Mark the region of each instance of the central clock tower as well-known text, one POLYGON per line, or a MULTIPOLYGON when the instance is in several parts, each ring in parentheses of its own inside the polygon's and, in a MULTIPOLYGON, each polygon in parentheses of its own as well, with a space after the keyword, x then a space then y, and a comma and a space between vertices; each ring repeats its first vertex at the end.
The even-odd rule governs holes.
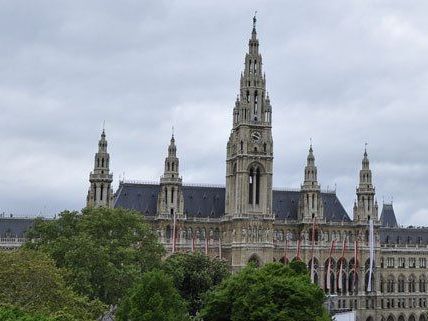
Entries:
POLYGON ((271 129, 272 112, 269 97, 266 91, 266 80, 262 67, 262 57, 259 52, 259 44, 255 26, 256 20, 254 16, 252 33, 249 43, 249 50, 245 57, 245 70, 241 73, 240 84, 240 93, 237 97, 233 111, 233 126, 227 146, 226 173, 226 197, 225 212, 227 217, 272 218, 272 176, 273 154, 273 143, 271 129))

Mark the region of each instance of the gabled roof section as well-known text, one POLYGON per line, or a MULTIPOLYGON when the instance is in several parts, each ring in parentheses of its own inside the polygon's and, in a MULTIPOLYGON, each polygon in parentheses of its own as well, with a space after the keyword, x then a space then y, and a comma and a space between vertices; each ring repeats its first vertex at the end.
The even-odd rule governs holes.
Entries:
MULTIPOLYGON (((187 185, 183 184, 182 188, 184 200, 184 213, 187 217, 204 218, 220 218, 224 215, 225 203, 225 187, 216 186, 192 185, 187 185)), ((116 195, 115 207, 121 207, 138 211, 142 213, 146 216, 152 216, 156 215, 157 209, 157 200, 160 186, 155 183, 121 183, 116 195)), ((277 219, 284 219, 297 220, 298 216, 298 207, 300 196, 300 191, 280 190, 273 190, 273 211, 277 219)), ((324 214, 327 221, 340 222, 349 222, 351 220, 337 197, 336 193, 329 192, 321 193, 324 206, 324 214)))
POLYGON ((380 220, 383 227, 398 227, 398 226, 395 214, 392 203, 390 204, 383 204, 380 220))

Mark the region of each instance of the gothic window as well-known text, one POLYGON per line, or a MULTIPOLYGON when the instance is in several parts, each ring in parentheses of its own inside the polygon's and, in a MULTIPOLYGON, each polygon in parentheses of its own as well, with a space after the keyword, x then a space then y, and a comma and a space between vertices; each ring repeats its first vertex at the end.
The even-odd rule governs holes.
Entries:
POLYGON ((358 275, 354 270, 350 272, 348 280, 349 286, 348 285, 349 293, 353 294, 351 293, 357 294, 358 292, 358 275))
POLYGON ((263 145, 264 152, 268 151, 267 150, 267 145, 265 142, 263 145))
POLYGON ((170 171, 170 164, 171 163, 167 162, 167 171, 170 171))
POLYGON ((103 191, 104 187, 102 183, 100 189, 100 200, 103 200, 103 191))
POLYGON ((254 63, 254 74, 257 74, 257 60, 255 60, 254 63))
POLYGON ((175 202, 174 201, 174 188, 172 188, 171 191, 171 203, 175 202))
MULTIPOLYGON (((365 288, 366 292, 369 292, 369 288, 368 288, 370 276, 370 272, 367 272, 365 276, 365 288)), ((370 284, 371 286, 371 291, 374 291, 374 283, 375 285, 374 279, 374 275, 372 271, 371 276, 370 284)))
POLYGON ((243 143, 244 145, 243 141, 240 142, 240 146, 241 154, 243 151, 243 143))
POLYGON ((167 203, 168 197, 168 190, 166 186, 165 188, 165 203, 167 203))
POLYGON ((259 92, 255 91, 254 96, 254 112, 253 110, 254 115, 257 115, 258 111, 258 93, 259 92))
POLYGON ((249 180, 249 203, 252 204, 253 202, 253 196, 254 180, 254 173, 253 168, 250 169, 249 180))
POLYGON ((252 62, 253 61, 249 60, 249 72, 251 75, 252 71, 252 62))
POLYGON ((391 293, 395 292, 395 280, 393 275, 389 275, 391 276, 388 276, 387 283, 387 293, 391 293))
POLYGON ((311 206, 313 210, 314 208, 314 194, 312 194, 312 199, 311 203, 312 205, 311 206))
POLYGON ((95 183, 93 187, 94 193, 94 200, 96 200, 96 194, 97 188, 95 183))
POLYGON ((176 163, 172 162, 172 171, 176 170, 175 169, 175 164, 176 163))
POLYGON ((401 274, 398 278, 398 292, 402 293, 403 291, 404 293, 404 276, 402 275, 401 274))
POLYGON ((260 194, 260 170, 261 169, 257 168, 256 175, 256 204, 259 204, 260 194))
POLYGON ((248 89, 246 92, 246 100, 248 104, 250 101, 250 94, 248 89))
POLYGON ((97 158, 97 167, 100 167, 100 160, 101 159, 97 158))
POLYGON ((420 275, 419 282, 419 292, 423 292, 422 293, 426 292, 426 279, 424 275, 422 275, 421 277, 420 275))
POLYGON ((104 158, 102 158, 102 163, 101 167, 104 167, 104 158))
POLYGON ((416 282, 415 283, 415 278, 413 275, 409 277, 408 285, 408 289, 410 293, 415 292, 416 288, 415 284, 416 282))

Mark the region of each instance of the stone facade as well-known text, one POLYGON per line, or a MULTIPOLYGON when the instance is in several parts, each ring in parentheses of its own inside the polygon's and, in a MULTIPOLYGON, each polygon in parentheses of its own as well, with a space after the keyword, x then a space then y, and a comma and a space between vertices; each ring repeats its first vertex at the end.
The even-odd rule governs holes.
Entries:
POLYGON ((208 255, 220 257, 229 263, 232 271, 237 271, 251 261, 260 264, 277 261, 303 260, 311 270, 311 279, 328 293, 330 308, 337 311, 356 310, 358 319, 364 321, 426 321, 427 300, 426 283, 427 273, 426 262, 428 251, 428 229, 409 229, 398 228, 391 204, 384 205, 381 218, 378 218, 378 210, 367 151, 363 155, 352 220, 348 215, 333 191, 322 191, 318 180, 313 145, 310 146, 302 184, 300 190, 274 190, 272 186, 273 165, 272 108, 266 89, 266 78, 262 70, 262 62, 254 18, 254 24, 245 61, 245 69, 241 75, 239 93, 233 109, 233 124, 227 147, 225 187, 204 185, 199 186, 184 184, 179 174, 179 161, 174 135, 171 139, 164 165, 164 174, 157 183, 121 182, 112 203, 110 193, 112 178, 108 168, 107 142, 103 133, 95 159, 94 171, 90 176, 90 189, 88 195, 88 206, 111 206, 128 208, 140 211, 146 220, 151 224, 169 253, 202 251, 208 255), (371 277, 370 272, 369 226, 371 221, 373 225, 373 250, 374 258, 371 277), (106 160, 100 167, 100 159, 106 160), (369 279, 373 280, 369 290, 369 279), (389 226, 390 221, 396 225, 389 226))

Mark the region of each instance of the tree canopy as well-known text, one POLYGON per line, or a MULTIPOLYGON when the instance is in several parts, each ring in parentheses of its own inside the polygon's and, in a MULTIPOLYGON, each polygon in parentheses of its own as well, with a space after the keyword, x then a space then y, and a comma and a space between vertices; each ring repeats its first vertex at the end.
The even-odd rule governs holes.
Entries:
POLYGON ((164 251, 163 247, 159 244, 156 237, 139 213, 123 209, 93 208, 86 208, 81 213, 65 211, 60 214, 58 220, 37 220, 33 229, 28 235, 30 241, 26 243, 26 247, 48 253, 54 260, 57 266, 61 268, 66 268, 69 272, 66 278, 69 284, 78 292, 91 298, 97 298, 107 304, 115 304, 134 283, 138 281, 142 273, 160 265, 160 260, 164 251))
POLYGON ((212 291, 207 294, 200 316, 204 321, 256 321, 262 320, 277 321, 326 321, 330 319, 323 304, 325 297, 321 289, 317 286, 311 283, 307 271, 302 271, 299 265, 290 267, 279 263, 271 263, 259 268, 248 266, 238 273, 228 278, 212 291))
MULTIPOLYGON (((62 271, 56 267, 53 261, 45 254, 27 250, 20 250, 13 252, 3 252, 0 256, 0 265, 2 268, 0 275, 0 304, 3 308, 1 313, 5 315, 3 320, 15 314, 19 316, 25 317, 24 312, 54 317, 58 320, 79 320, 83 321, 96 320, 105 308, 103 304, 97 300, 91 301, 87 298, 74 293, 66 284, 62 276, 62 271), (16 309, 5 308, 5 306, 14 306, 16 309)), ((45 318, 35 316, 34 320, 43 319, 45 318)))
POLYGON ((190 254, 181 253, 170 256, 164 263, 163 268, 167 273, 173 277, 175 287, 178 289, 182 297, 187 301, 190 315, 195 315, 201 306, 201 299, 204 294, 222 281, 225 277, 229 276, 229 272, 227 263, 218 259, 209 257, 200 253, 190 254))
POLYGON ((120 304, 117 313, 117 321, 190 321, 185 302, 180 296, 178 292, 174 287, 172 278, 164 272, 159 270, 153 270, 144 274, 140 283, 130 290, 128 294, 120 304))
POLYGON ((0 305, 0 320, 5 321, 55 321, 54 319, 40 315, 35 315, 28 313, 25 312, 15 307, 1 307, 0 305))

